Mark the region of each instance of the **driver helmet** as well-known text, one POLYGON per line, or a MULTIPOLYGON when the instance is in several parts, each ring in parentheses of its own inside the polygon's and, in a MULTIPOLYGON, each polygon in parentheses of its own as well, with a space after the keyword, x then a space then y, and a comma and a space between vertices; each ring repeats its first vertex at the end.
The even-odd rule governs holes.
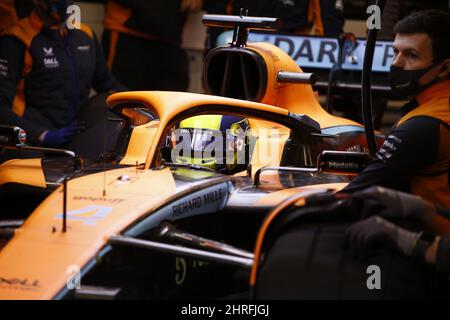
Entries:
POLYGON ((246 170, 249 158, 248 151, 248 137, 249 123, 247 119, 242 117, 223 115, 201 115, 186 119, 180 122, 178 129, 178 135, 183 137, 183 139, 173 139, 172 144, 174 146, 186 137, 188 137, 189 147, 185 143, 183 152, 178 155, 175 159, 171 159, 176 163, 198 165, 207 167, 221 173, 225 173, 229 174, 241 171, 246 170))

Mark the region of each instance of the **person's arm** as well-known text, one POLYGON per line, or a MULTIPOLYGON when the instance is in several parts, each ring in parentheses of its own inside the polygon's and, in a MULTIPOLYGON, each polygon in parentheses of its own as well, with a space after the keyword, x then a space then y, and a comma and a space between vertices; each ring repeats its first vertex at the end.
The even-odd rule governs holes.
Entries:
POLYGON ((432 230, 437 234, 445 234, 450 235, 450 214, 444 209, 416 195, 378 186, 374 186, 358 191, 352 193, 350 197, 363 201, 372 201, 378 204, 380 207, 377 214, 391 221, 399 221, 405 219, 414 219, 432 230))
POLYGON ((107 65, 106 60, 103 54, 101 46, 95 34, 94 35, 95 59, 95 68, 93 81, 92 86, 97 93, 109 92, 110 93, 118 92, 127 90, 127 88, 122 85, 115 79, 107 65))
POLYGON ((351 254, 355 256, 364 258, 369 256, 380 250, 390 249, 409 257, 415 258, 434 266, 439 273, 450 274, 450 237, 446 236, 437 236, 432 240, 426 240, 422 238, 422 233, 413 232, 402 228, 378 216, 373 216, 367 219, 359 221, 351 225, 346 231, 346 244, 351 254))
POLYGON ((30 143, 40 143, 39 138, 46 129, 32 122, 17 115, 12 109, 13 104, 17 91, 17 85, 21 78, 24 66, 25 54, 26 49, 23 43, 16 38, 11 36, 1 36, 0 39, 0 123, 5 125, 18 126, 25 130, 30 143))
POLYGON ((411 176, 415 175, 420 169, 434 161, 437 155, 439 139, 440 122, 434 119, 427 117, 416 117, 408 120, 399 127, 392 131, 387 138, 365 170, 358 175, 343 191, 346 192, 352 192, 372 186, 377 185, 404 191, 405 185, 411 176))

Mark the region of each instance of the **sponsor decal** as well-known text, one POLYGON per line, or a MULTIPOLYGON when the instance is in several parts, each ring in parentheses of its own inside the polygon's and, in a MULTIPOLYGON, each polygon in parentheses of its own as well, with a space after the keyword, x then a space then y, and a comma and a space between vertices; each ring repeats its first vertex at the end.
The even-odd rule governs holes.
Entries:
POLYGON ((5 136, 1 135, 3 136, 0 136, 0 143, 4 143, 5 144, 9 143, 9 137, 5 136))
POLYGON ((71 265, 67 268, 66 272, 69 276, 67 280, 66 285, 67 289, 72 290, 77 289, 81 289, 81 270, 79 266, 77 265, 71 265))
POLYGON ((87 46, 78 46, 77 49, 82 52, 89 52, 90 48, 90 45, 85 45, 87 46))
POLYGON ((5 60, 0 59, 0 75, 5 76, 5 78, 8 74, 9 67, 8 66, 8 62, 5 60))
POLYGON ((27 136, 25 131, 22 129, 20 129, 18 136, 18 137, 20 144, 24 144, 26 141, 27 136))
POLYGON ((402 141, 401 139, 393 135, 389 135, 388 137, 380 148, 376 154, 376 157, 380 160, 384 162, 385 162, 390 159, 393 155, 398 149, 399 148, 402 141))
MULTIPOLYGON (((67 220, 79 221, 84 222, 85 225, 94 226, 100 221, 104 219, 112 210, 114 208, 110 207, 97 205, 89 205, 79 209, 73 210, 67 212, 67 220)), ((54 217, 58 219, 63 219, 63 214, 61 213, 54 217)))
POLYGON ((189 198, 172 206, 172 216, 176 217, 185 213, 193 211, 211 203, 217 202, 223 199, 224 195, 224 189, 220 188, 222 189, 217 189, 198 196, 193 198, 189 198))
POLYGON ((201 197, 197 197, 195 198, 189 199, 182 202, 178 204, 172 206, 172 215, 175 216, 175 217, 187 212, 192 211, 201 207, 202 203, 201 202, 201 197))
POLYGON ((58 68, 60 66, 59 63, 59 62, 56 57, 52 57, 54 58, 44 58, 44 64, 46 68, 58 68))
POLYGON ((97 197, 81 196, 75 196, 74 195, 73 200, 78 201, 90 201, 94 202, 111 203, 121 203, 125 201, 126 201, 126 199, 116 198, 97 197))
MULTIPOLYGON (((270 33, 250 32, 249 37, 249 42, 268 42, 279 47, 293 58, 296 63, 302 67, 308 68, 331 69, 333 65, 338 59, 339 49, 338 38, 332 38, 276 34, 270 33)), ((377 41, 374 54, 373 69, 374 72, 389 72, 393 56, 393 42, 387 41, 377 41)), ((342 69, 362 71, 366 41, 363 39, 357 39, 356 46, 352 53, 347 52, 347 57, 342 65, 342 69)), ((217 45, 226 45, 231 42, 233 32, 227 31, 220 36, 217 45)))
POLYGON ((44 55, 45 56, 43 61, 46 68, 58 68, 59 66, 59 62, 55 56, 52 47, 46 48, 47 47, 43 47, 44 55))
MULTIPOLYGON (((269 42, 279 47, 293 58, 298 65, 305 67, 327 69, 331 69, 333 65, 338 60, 339 48, 338 40, 334 38, 315 37, 282 35, 258 33, 250 33, 249 42, 269 42)), ((388 72, 393 58, 393 53, 392 42, 386 41, 377 41, 374 56, 373 67, 373 71, 384 72, 388 72)), ((342 69, 347 70, 362 70, 366 40, 357 40, 353 54, 356 59, 346 59, 342 65, 342 69)))
POLYGON ((328 162, 328 168, 339 169, 354 170, 358 170, 359 166, 357 163, 349 162, 341 162, 332 161, 328 162))
POLYGON ((26 278, 8 278, 0 276, 0 288, 4 288, 12 290, 31 291, 37 291, 41 288, 41 284, 39 280, 33 280, 26 278))
POLYGON ((172 220, 183 219, 191 216, 220 211, 225 205, 228 195, 229 187, 228 183, 221 183, 190 194, 182 198, 164 206, 160 209, 150 215, 127 231, 124 235, 131 236, 136 236, 160 224, 164 220, 172 220))

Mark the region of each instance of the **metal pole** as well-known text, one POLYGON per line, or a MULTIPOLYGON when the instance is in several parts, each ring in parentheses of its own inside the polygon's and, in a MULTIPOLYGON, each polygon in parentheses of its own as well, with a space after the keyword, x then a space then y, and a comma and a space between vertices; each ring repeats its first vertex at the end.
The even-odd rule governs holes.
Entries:
POLYGON ((63 181, 63 221, 62 232, 65 233, 67 229, 67 187, 68 177, 66 176, 63 181))
MULTIPOLYGON (((372 106, 371 83, 371 76, 374 53, 378 30, 375 28, 371 28, 368 32, 364 57, 363 70, 361 80, 362 92, 361 90, 362 104, 362 110, 365 129, 370 156, 374 156, 377 151, 377 146, 374 132, 374 128, 372 116, 372 106)), ((380 16, 382 16, 386 1, 384 0, 377 0, 376 4, 380 9, 380 16)))
POLYGON ((138 239, 124 236, 112 236, 110 239, 110 243, 114 245, 119 245, 135 247, 167 253, 205 260, 233 265, 247 269, 251 269, 254 261, 251 259, 230 255, 215 253, 203 250, 194 249, 163 243, 138 239))

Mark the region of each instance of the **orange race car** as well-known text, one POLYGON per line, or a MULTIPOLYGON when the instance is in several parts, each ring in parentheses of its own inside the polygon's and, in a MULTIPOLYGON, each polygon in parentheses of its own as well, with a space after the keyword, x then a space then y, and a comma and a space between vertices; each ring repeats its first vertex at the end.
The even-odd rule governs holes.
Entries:
POLYGON ((246 290, 249 269, 253 264, 252 250, 259 227, 269 211, 292 196, 296 196, 295 204, 302 206, 308 196, 325 192, 329 195, 342 188, 363 168, 369 159, 364 128, 355 122, 328 114, 319 104, 311 87, 315 75, 304 73, 284 51, 267 43, 246 44, 247 29, 272 29, 277 21, 271 18, 207 16, 203 20, 210 25, 235 27, 235 36, 231 46, 215 49, 206 57, 204 80, 208 95, 173 92, 128 92, 113 94, 108 99, 108 105, 122 120, 122 132, 114 155, 103 155, 98 163, 86 167, 81 159, 69 151, 29 147, 24 144, 24 133, 18 128, 1 128, 0 141, 9 148, 38 150, 57 156, 38 159, 11 160, 0 165, 0 195, 9 208, 0 214, 0 299, 140 298, 223 297, 246 290), (234 117, 229 126, 221 127, 224 117, 234 117))

